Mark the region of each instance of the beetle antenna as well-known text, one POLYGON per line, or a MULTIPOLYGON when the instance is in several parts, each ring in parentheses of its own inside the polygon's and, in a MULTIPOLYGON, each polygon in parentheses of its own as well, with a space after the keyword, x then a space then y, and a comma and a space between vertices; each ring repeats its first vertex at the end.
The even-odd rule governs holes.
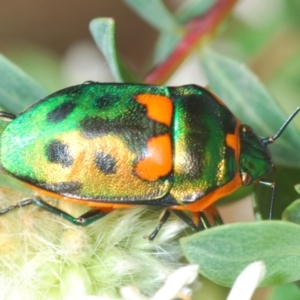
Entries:
POLYGON ((262 139, 261 142, 264 147, 269 144, 274 142, 277 138, 279 138, 281 134, 282 134, 285 129, 293 119, 298 113, 300 110, 300 106, 298 106, 295 110, 288 118, 280 128, 274 136, 268 137, 262 139))
POLYGON ((15 119, 16 118, 16 114, 15 116, 14 114, 3 111, 0 111, 0 119, 5 121, 9 120, 10 121, 15 119))

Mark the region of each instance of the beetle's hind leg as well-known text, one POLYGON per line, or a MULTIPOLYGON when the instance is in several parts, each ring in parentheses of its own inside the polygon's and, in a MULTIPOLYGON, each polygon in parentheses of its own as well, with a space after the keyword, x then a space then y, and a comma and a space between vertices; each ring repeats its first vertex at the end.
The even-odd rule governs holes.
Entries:
POLYGON ((210 228, 210 227, 223 224, 222 218, 219 214, 218 210, 213 206, 210 206, 205 209, 201 211, 197 212, 189 212, 190 216, 188 215, 183 211, 173 210, 172 212, 178 216, 181 219, 193 230, 197 232, 206 229, 210 228))
POLYGON ((159 223, 158 225, 152 233, 148 236, 147 237, 149 241, 153 241, 162 227, 166 222, 168 219, 170 215, 170 211, 168 209, 164 209, 159 218, 159 223))
POLYGON ((98 210, 93 209, 80 216, 76 218, 62 210, 55 207, 42 200, 40 197, 33 197, 35 198, 26 199, 4 209, 0 210, 0 215, 1 215, 5 214, 14 209, 15 209, 29 205, 34 204, 41 208, 66 220, 72 223, 73 224, 82 226, 86 226, 94 222, 103 217, 107 214, 98 209, 98 210))

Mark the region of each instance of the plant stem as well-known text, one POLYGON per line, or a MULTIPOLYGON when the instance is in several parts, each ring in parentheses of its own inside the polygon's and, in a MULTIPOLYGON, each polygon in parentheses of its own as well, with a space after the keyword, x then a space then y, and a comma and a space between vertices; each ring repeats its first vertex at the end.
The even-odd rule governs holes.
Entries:
POLYGON ((144 82, 150 84, 164 84, 171 75, 198 44, 205 38, 212 35, 218 27, 223 20, 229 13, 233 8, 237 1, 238 0, 218 0, 215 5, 210 8, 207 13, 191 20, 186 24, 186 33, 182 40, 178 44, 174 49, 172 53, 161 63, 152 69, 145 77, 144 82))

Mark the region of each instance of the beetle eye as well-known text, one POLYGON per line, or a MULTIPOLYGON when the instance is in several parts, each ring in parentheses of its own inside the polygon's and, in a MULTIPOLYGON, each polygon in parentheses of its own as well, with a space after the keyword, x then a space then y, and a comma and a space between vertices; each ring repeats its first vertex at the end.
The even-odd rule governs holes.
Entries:
POLYGON ((252 132, 252 128, 250 126, 243 124, 241 126, 241 131, 246 133, 247 132, 252 132))
POLYGON ((241 176, 242 184, 243 186, 247 186, 251 184, 253 182, 253 178, 250 173, 245 172, 241 172, 241 176))

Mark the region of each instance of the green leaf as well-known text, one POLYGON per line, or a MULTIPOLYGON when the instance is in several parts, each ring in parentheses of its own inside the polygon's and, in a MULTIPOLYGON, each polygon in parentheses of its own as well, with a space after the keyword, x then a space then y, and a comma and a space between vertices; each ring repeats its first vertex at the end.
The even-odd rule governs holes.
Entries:
MULTIPOLYGON (((282 56, 288 56, 277 68, 270 77, 268 81, 268 87, 279 99, 283 99, 285 106, 286 111, 291 111, 295 109, 299 104, 300 82, 300 40, 296 46, 294 41, 289 44, 287 43, 290 41, 286 41, 287 44, 285 49, 288 49, 285 51, 291 51, 293 48, 293 54, 283 53, 282 56)), ((298 129, 300 126, 300 117, 296 117, 293 123, 297 124, 298 129)))
POLYGON ((284 3, 287 14, 287 18, 289 22, 295 22, 298 28, 300 27, 299 13, 298 15, 298 13, 300 9, 300 2, 297 0, 291 0, 289 1, 285 1, 284 3))
POLYGON ((210 9, 216 2, 216 0, 185 0, 182 4, 182 5, 176 13, 176 14, 181 23, 183 23, 195 17, 202 15, 210 9))
POLYGON ((297 185, 296 183, 294 187, 297 193, 300 194, 300 184, 298 183, 297 185))
POLYGON ((48 91, 52 92, 56 91, 65 87, 62 81, 61 70, 61 58, 57 55, 45 48, 27 43, 18 42, 5 53, 7 58, 16 64, 20 68, 29 76, 39 83, 43 87, 48 91))
POLYGON ((115 23, 113 19, 109 18, 98 18, 90 21, 90 30, 93 37, 98 47, 101 51, 106 59, 108 63, 112 73, 118 82, 140 82, 141 80, 134 75, 134 74, 119 57, 116 50, 115 41, 115 23))
POLYGON ((285 221, 289 221, 297 224, 300 225, 300 199, 298 199, 293 202, 287 207, 283 213, 282 218, 285 221))
MULTIPOLYGON (((251 126, 258 136, 268 137, 274 135, 287 118, 286 114, 283 111, 260 82, 257 77, 250 72, 245 66, 233 60, 211 50, 206 50, 204 56, 203 67, 209 82, 210 89, 220 97, 233 112, 242 122, 251 126)), ((270 148, 276 162, 283 165, 300 166, 299 152, 300 148, 300 130, 296 128, 295 124, 291 123, 279 139, 270 148)))
POLYGON ((282 284, 300 279, 300 226, 292 223, 280 221, 261 221, 263 222, 233 224, 215 227, 181 239, 180 242, 185 255, 189 262, 200 266, 200 273, 211 280, 221 285, 227 286, 231 286, 241 271, 249 264, 256 261, 263 261, 266 266, 267 272, 261 284, 263 286, 282 284))
MULTIPOLYGON (((286 207, 299 197, 299 196, 293 187, 296 184, 300 182, 300 168, 292 168, 288 167, 276 166, 275 170, 268 177, 271 181, 275 182, 276 186, 275 201, 274 205, 273 218, 277 219, 281 219, 282 214, 286 207)), ((261 215, 263 219, 267 219, 269 216, 271 196, 271 188, 261 184, 255 184, 254 187, 255 195, 256 209, 261 215)))
POLYGON ((290 283, 282 285, 273 288, 272 292, 269 298, 267 299, 272 300, 280 300, 284 299, 293 300, 299 300, 300 298, 300 290, 295 283, 290 283))
POLYGON ((0 55, 0 106, 6 111, 14 113, 18 113, 24 110, 37 101, 41 99, 47 95, 46 91, 20 69, 4 57, 5 56, 0 55))
MULTIPOLYGON (((180 25, 177 25, 177 27, 165 26, 163 22, 158 24, 160 27, 160 34, 157 42, 155 47, 154 60, 154 64, 158 64, 166 59, 171 52, 180 41, 186 30, 180 28, 180 25)), ((178 10, 175 14, 177 20, 182 24, 193 18, 203 14, 213 5, 215 4, 216 0, 187 0, 189 1, 184 1, 178 10)), ((156 24, 158 23, 156 19, 155 20, 156 24)))
POLYGON ((159 36, 155 47, 154 56, 153 61, 154 59, 154 64, 156 65, 165 60, 170 54, 175 47, 180 41, 182 37, 181 32, 177 31, 179 32, 162 32, 159 36))
POLYGON ((134 10, 141 17, 151 25, 160 31, 172 31, 176 30, 179 24, 175 17, 168 10, 161 0, 152 0, 148 1, 142 0, 124 0, 124 2, 134 10))
MULTIPOLYGON (((168 21, 168 18, 161 18, 162 22, 157 22, 156 12, 149 17, 153 18, 154 23, 155 27, 159 29, 160 33, 155 47, 154 60, 154 65, 158 64, 166 59, 175 47, 180 41, 185 32, 184 28, 180 28, 180 23, 182 24, 195 17, 204 14, 217 0, 187 0, 189 1, 184 1, 178 10, 175 14, 176 17, 172 17, 172 21, 168 21), (174 18, 175 18, 179 21, 174 21, 174 18)), ((149 1, 146 5, 162 5, 160 1, 158 1, 159 3, 155 4, 154 1, 149 1)), ((163 13, 167 10, 163 5, 161 9, 163 13)), ((142 4, 141 8, 144 13, 145 10, 142 4)), ((129 2, 141 2, 135 0, 129 2)))

